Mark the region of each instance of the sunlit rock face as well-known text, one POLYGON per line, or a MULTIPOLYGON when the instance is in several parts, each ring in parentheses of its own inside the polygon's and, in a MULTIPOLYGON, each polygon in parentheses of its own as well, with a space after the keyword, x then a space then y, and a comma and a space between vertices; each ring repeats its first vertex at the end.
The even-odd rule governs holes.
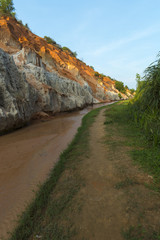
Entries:
POLYGON ((53 71, 52 72, 48 72, 44 69, 36 66, 31 63, 30 63, 23 67, 22 70, 24 74, 25 72, 26 79, 29 84, 35 89, 38 95, 39 99, 38 104, 42 111, 53 113, 64 111, 68 111, 83 107, 93 103, 92 89, 87 85, 89 84, 85 84, 82 86, 78 83, 69 79, 63 77, 53 71))
MULTIPOLYGON (((43 112, 53 114, 57 112, 66 111, 82 108, 90 104, 102 102, 106 102, 112 100, 119 100, 118 91, 114 88, 115 83, 108 77, 104 77, 101 81, 95 76, 95 72, 92 68, 55 45, 48 44, 43 38, 38 37, 13 18, 7 17, 2 17, 0 20, 0 101, 0 132, 6 131, 23 126, 25 124, 37 113, 43 112)), ((127 97, 122 94, 123 99, 127 97)))
POLYGON ((0 118, 0 132, 6 131, 11 129, 20 127, 30 120, 33 115, 38 112, 49 112, 51 115, 57 112, 75 110, 73 109, 82 108, 87 105, 93 103, 93 99, 92 92, 91 88, 86 84, 82 86, 78 83, 69 79, 62 77, 55 72, 50 73, 46 71, 43 67, 39 67, 30 63, 26 64, 22 66, 18 69, 16 65, 12 56, 10 56, 1 49, 0 50, 0 118))
MULTIPOLYGON (((19 61, 19 65, 23 65, 25 61, 25 63, 32 63, 39 66, 45 66, 46 70, 51 72, 54 70, 62 76, 77 82, 83 85, 86 81, 91 88, 93 94, 96 98, 96 92, 99 91, 99 88, 104 89, 104 92, 111 91, 116 92, 116 89, 114 87, 115 83, 108 77, 104 77, 101 83, 99 83, 98 79, 95 75, 95 71, 89 66, 80 60, 69 54, 68 52, 64 51, 56 45, 49 44, 42 38, 34 34, 13 18, 6 17, 2 17, 0 20, 0 29, 1 27, 0 36, 0 46, 2 49, 10 54, 17 54, 17 58, 16 65, 19 61)), ((99 98, 100 102, 104 100, 104 96, 100 100, 99 98)), ((108 100, 106 95, 105 101, 108 100)))
POLYGON ((14 62, 13 57, 10 56, 0 49, 0 131, 4 131, 9 129, 18 127, 22 125, 27 121, 31 118, 30 117, 34 111, 36 111, 35 107, 36 108, 35 104, 38 98, 38 96, 35 90, 32 86, 30 86, 26 80, 25 74, 22 73, 18 71, 17 67, 14 62))

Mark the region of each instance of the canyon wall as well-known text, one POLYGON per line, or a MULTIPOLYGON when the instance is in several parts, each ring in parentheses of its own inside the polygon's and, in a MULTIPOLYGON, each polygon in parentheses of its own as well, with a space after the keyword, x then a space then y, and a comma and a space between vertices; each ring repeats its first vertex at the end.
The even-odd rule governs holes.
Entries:
MULTIPOLYGON (((114 86, 114 81, 107 77, 103 77, 102 79, 97 79, 94 70, 83 62, 72 56, 70 54, 55 46, 47 43, 44 39, 37 36, 27 29, 15 19, 8 17, 2 17, 0 20, 0 133, 1 133, 21 127, 25 124, 38 113, 43 113, 51 115, 58 112, 69 111, 76 109, 80 109, 88 105, 101 102, 106 102, 112 100, 119 100, 119 91, 114 86)), ((127 98, 127 96, 123 94, 123 99, 127 98)))
POLYGON ((90 104, 93 104, 94 100, 91 89, 87 83, 82 86, 78 83, 69 79, 62 77, 55 72, 51 73, 40 67, 35 66, 31 63, 27 64, 24 68, 18 69, 14 61, 13 57, 4 52, 1 48, 0 51, 0 132, 5 132, 5 131, 20 127, 27 123, 35 113, 42 112, 53 114, 57 112, 66 111, 70 111, 78 108, 82 108, 90 104))

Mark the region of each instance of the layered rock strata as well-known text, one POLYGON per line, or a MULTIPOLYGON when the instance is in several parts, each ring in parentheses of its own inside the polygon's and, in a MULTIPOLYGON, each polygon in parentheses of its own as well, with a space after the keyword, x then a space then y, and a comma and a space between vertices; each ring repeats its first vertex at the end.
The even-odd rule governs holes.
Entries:
MULTIPOLYGON (((54 113, 82 108, 90 104, 115 100, 119 100, 119 92, 115 87, 115 82, 108 77, 105 76, 101 77, 102 74, 98 74, 89 66, 69 53, 65 51, 56 44, 49 44, 42 38, 34 34, 14 18, 8 17, 1 17, 0 20, 0 100, 0 133, 8 131, 22 126, 28 122, 35 114, 44 115, 49 114, 53 115, 54 113)), ((124 99, 128 96, 121 94, 124 99)))
POLYGON ((11 56, 6 53, 0 48, 0 133, 17 128, 22 126, 30 120, 35 113, 42 112, 46 112, 52 114, 63 111, 70 111, 78 108, 82 108, 89 104, 93 104, 94 100, 91 89, 86 82, 82 87, 79 83, 63 77, 56 72, 47 72, 43 67, 39 67, 31 63, 24 65, 18 69, 14 61, 13 56, 11 56))

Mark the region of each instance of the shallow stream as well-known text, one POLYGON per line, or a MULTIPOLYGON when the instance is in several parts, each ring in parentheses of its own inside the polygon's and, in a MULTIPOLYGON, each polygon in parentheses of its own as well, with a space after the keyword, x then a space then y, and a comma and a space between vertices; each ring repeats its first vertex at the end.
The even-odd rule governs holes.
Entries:
POLYGON ((26 127, 9 134, 0 137, 0 236, 6 236, 7 232, 13 229, 18 214, 21 214, 28 202, 33 198, 34 194, 33 190, 36 190, 38 185, 44 181, 58 159, 60 154, 72 140, 78 128, 81 124, 82 117, 92 109, 108 104, 104 104, 100 105, 96 105, 83 109, 83 110, 70 113, 64 113, 56 116, 51 120, 43 122, 34 123, 26 127))

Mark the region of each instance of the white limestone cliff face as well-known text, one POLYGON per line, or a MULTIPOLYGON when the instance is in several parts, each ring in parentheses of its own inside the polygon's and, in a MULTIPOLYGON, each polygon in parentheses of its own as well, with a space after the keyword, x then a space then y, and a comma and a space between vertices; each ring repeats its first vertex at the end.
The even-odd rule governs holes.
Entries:
POLYGON ((11 57, 2 50, 0 48, 0 132, 21 126, 22 125, 27 121, 28 121, 35 110, 35 104, 38 98, 36 92, 27 82, 24 74, 19 72, 14 62, 12 57, 11 57))
POLYGON ((88 105, 102 101, 111 100, 119 100, 118 91, 115 90, 111 91, 107 91, 97 83, 96 91, 93 93, 91 88, 85 80, 81 79, 80 83, 61 76, 55 70, 48 68, 47 62, 43 62, 41 56, 30 49, 22 48, 20 51, 12 55, 12 56, 0 49, 0 133, 15 129, 21 127, 27 123, 35 114, 44 112, 52 115, 55 113, 65 111, 69 111, 82 108, 88 105))
MULTIPOLYGON (((48 77, 53 80, 49 82, 49 86, 51 84, 55 86, 55 79, 59 78, 58 79, 58 85, 56 82, 56 86, 61 85, 61 80, 65 78, 63 77, 57 77, 59 76, 56 71, 53 70, 53 61, 51 62, 52 66, 48 60, 44 58, 43 57, 43 62, 41 56, 30 49, 25 48, 21 48, 23 49, 13 55, 14 60, 19 69, 26 72, 28 74, 30 73, 36 77, 38 70, 41 77, 41 81, 43 81, 43 77, 45 80, 44 73, 44 68, 48 74, 48 77), (39 71, 41 70, 37 68, 40 67, 42 71, 39 71)), ((72 64, 68 64, 67 66, 70 70, 75 77, 79 80, 79 84, 83 85, 84 88, 88 90, 93 97, 95 102, 103 101, 107 100, 108 96, 102 87, 97 83, 96 93, 92 92, 92 90, 89 86, 88 84, 82 77, 79 73, 78 69, 74 67, 74 69, 72 64)), ((66 66, 62 66, 62 68, 65 68, 66 66)), ((73 82, 75 81, 70 81, 73 82)))
POLYGON ((57 112, 73 110, 77 108, 82 108, 87 105, 92 104, 94 101, 91 88, 89 87, 87 83, 82 86, 78 83, 63 77, 59 76, 57 72, 47 72, 40 61, 36 55, 30 54, 30 56, 22 59, 23 60, 17 59, 18 54, 14 55, 17 65, 17 67, 13 58, 13 57, 4 52, 1 48, 0 50, 0 133, 2 133, 22 126, 31 119, 34 114, 40 112, 47 112, 53 114, 57 112))

